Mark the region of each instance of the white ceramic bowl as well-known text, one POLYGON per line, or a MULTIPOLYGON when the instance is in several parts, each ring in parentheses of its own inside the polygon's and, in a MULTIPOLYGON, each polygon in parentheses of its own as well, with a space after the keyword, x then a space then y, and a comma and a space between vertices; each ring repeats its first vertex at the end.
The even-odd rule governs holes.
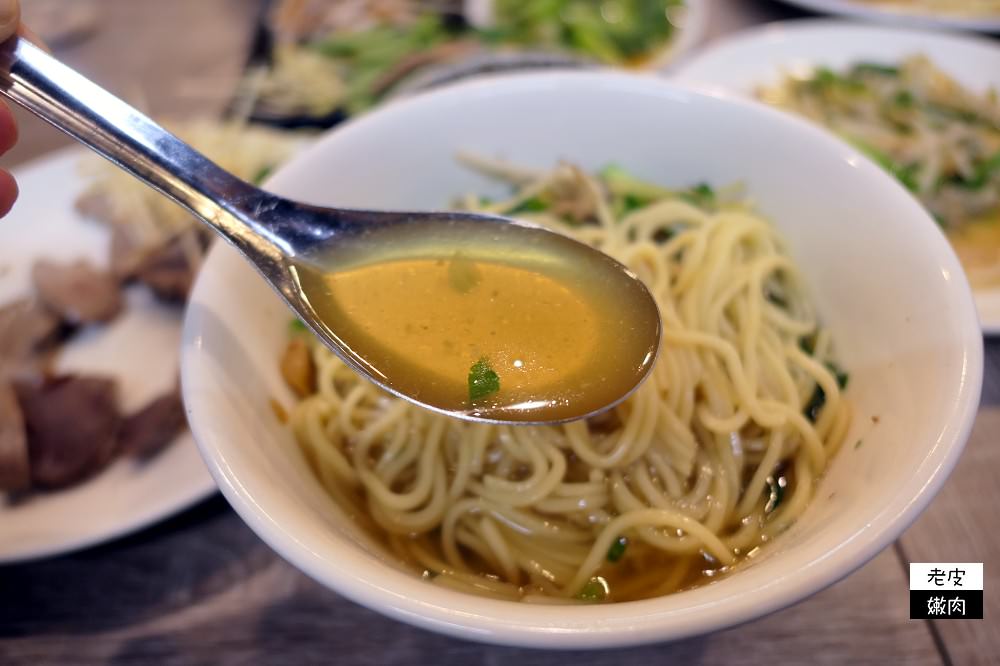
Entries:
POLYGON ((982 342, 968 285, 949 245, 919 205, 887 175, 848 146, 804 122, 758 105, 672 85, 652 77, 562 72, 477 80, 391 104, 325 136, 271 179, 269 187, 285 195, 318 204, 391 208, 440 208, 459 192, 499 194, 504 190, 456 164, 454 154, 464 149, 544 168, 563 158, 593 169, 613 161, 654 182, 675 185, 743 181, 761 209, 784 232, 852 378, 847 394, 855 410, 853 427, 805 515, 744 570, 705 587, 648 601, 575 607, 539 606, 489 600, 434 586, 401 569, 356 530, 315 480, 289 434, 267 407, 271 396, 290 402, 276 362, 286 340, 288 311, 233 249, 218 243, 203 268, 188 310, 182 354, 183 389, 191 424, 211 473, 238 514, 279 554, 320 582, 347 597, 400 620, 467 639, 524 646, 594 648, 676 639, 733 625, 790 605, 847 575, 893 541, 930 501, 957 460, 976 412, 982 377, 982 342))

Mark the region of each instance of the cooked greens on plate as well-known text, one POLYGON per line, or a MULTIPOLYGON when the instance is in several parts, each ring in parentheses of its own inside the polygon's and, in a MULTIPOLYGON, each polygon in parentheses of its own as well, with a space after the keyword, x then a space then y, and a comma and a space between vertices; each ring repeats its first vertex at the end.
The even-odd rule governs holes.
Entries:
POLYGON ((250 69, 241 93, 256 101, 260 117, 271 119, 298 117, 336 119, 338 111, 350 116, 370 108, 403 81, 433 67, 465 61, 471 56, 514 51, 543 51, 570 54, 585 60, 620 66, 640 66, 663 53, 677 33, 685 11, 684 0, 498 0, 482 3, 487 16, 477 20, 468 17, 462 2, 420 2, 400 0, 374 2, 314 0, 310 2, 280 2, 268 21, 273 43, 265 63, 250 69))
POLYGON ((807 76, 786 76, 778 85, 759 89, 758 96, 768 102, 798 113, 825 126, 858 148, 890 173, 922 202, 952 240, 974 284, 1000 283, 1000 252, 1000 105, 995 88, 981 94, 968 89, 921 54, 897 62, 857 62, 840 70, 818 65, 807 76))

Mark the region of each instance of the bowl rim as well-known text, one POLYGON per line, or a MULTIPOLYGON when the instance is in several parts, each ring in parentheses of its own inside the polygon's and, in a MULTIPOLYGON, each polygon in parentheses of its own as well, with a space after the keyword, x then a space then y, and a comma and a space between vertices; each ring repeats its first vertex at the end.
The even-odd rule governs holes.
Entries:
MULTIPOLYGON (((949 244, 939 232, 935 253, 952 274, 948 288, 965 323, 952 341, 962 364, 959 390, 913 478, 907 484, 913 493, 901 493, 870 521, 846 535, 840 546, 774 581, 754 588, 752 593, 713 599, 711 586, 642 601, 578 607, 559 606, 559 617, 553 619, 550 607, 487 599, 427 584, 417 576, 399 571, 353 548, 341 549, 337 568, 271 517, 233 470, 224 452, 205 436, 211 417, 190 399, 211 364, 201 362, 208 352, 201 343, 206 318, 200 307, 186 310, 182 340, 182 387, 191 428, 207 466, 226 499, 255 533, 283 558, 321 584, 352 600, 403 622, 456 637, 488 643, 525 647, 587 649, 628 646, 675 640, 741 624, 792 605, 846 577, 888 546, 915 520, 940 489, 961 454, 977 413, 983 374, 983 342, 969 285, 949 244), (674 601, 683 597, 688 603, 679 608, 674 601)), ((880 178, 924 224, 937 228, 923 208, 882 170, 851 147, 804 120, 723 91, 647 75, 592 70, 515 73, 471 79, 401 99, 344 124, 324 135, 285 165, 267 183, 280 193, 282 180, 345 136, 368 131, 367 127, 392 116, 406 116, 413 107, 446 102, 452 110, 469 93, 486 94, 494 98, 506 91, 577 85, 595 90, 620 89, 678 97, 712 98, 787 125, 818 146, 835 149, 870 178, 880 178)), ((191 303, 199 302, 212 265, 220 264, 223 242, 211 250, 192 292, 191 303)))

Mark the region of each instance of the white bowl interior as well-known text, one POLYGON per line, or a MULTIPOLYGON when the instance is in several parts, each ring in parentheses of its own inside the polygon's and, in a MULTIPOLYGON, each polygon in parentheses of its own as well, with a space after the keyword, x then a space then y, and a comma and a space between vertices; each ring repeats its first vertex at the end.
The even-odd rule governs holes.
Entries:
POLYGON ((673 86, 652 78, 596 73, 546 73, 472 82, 390 105, 326 136, 272 179, 269 188, 289 197, 319 204, 388 208, 441 208, 461 192, 501 195, 505 189, 463 168, 453 157, 462 149, 544 168, 563 158, 593 170, 613 161, 648 180, 673 186, 743 182, 761 210, 786 236, 851 377, 848 395, 855 411, 852 428, 805 516, 742 571, 706 587, 657 599, 609 606, 541 607, 487 600, 435 587, 400 569, 349 522, 314 479, 290 434, 267 407, 270 397, 292 403, 276 367, 291 316, 271 290, 230 247, 218 243, 202 271, 189 306, 183 353, 184 393, 193 429, 209 466, 228 499, 264 540, 301 569, 348 597, 406 621, 467 638, 524 645, 583 648, 665 640, 727 626, 788 605, 849 573, 894 539, 930 500, 955 462, 970 428, 981 386, 982 344, 968 287, 955 257, 932 221, 902 188, 852 149, 808 125, 765 108, 673 86))

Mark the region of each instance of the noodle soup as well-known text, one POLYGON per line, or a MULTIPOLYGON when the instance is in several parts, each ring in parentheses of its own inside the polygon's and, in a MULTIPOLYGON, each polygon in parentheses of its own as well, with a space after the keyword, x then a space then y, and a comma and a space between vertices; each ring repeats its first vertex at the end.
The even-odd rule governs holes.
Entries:
MULTIPOLYGON (((640 181, 615 166, 592 177, 569 164, 541 174, 513 173, 520 186, 512 201, 484 202, 473 196, 463 202, 467 207, 524 217, 587 242, 627 265, 643 280, 658 303, 663 328, 659 357, 646 382, 617 408, 596 418, 553 426, 501 426, 461 422, 392 398, 359 377, 320 344, 309 345, 316 380, 290 414, 295 437, 326 491, 412 570, 434 584, 507 600, 547 603, 617 602, 668 594, 714 580, 754 554, 801 515, 850 422, 850 408, 841 394, 848 377, 834 364, 831 337, 820 327, 797 270, 774 228, 733 195, 704 185, 677 191, 640 181)), ((511 176, 511 166, 478 165, 497 175, 511 176)))

